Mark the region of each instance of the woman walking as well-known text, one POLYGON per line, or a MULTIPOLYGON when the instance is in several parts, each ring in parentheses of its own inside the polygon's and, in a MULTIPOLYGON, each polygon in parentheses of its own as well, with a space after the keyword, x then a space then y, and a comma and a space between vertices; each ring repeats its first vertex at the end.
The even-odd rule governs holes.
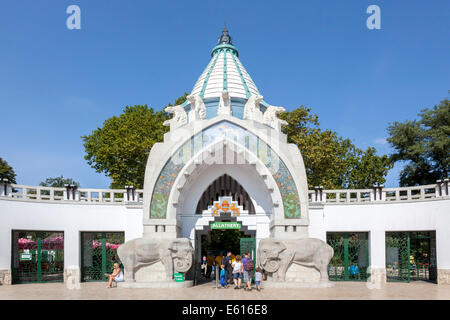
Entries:
POLYGON ((235 260, 232 264, 233 268, 233 279, 235 286, 234 290, 235 289, 240 289, 242 280, 243 269, 243 265, 242 260, 240 255, 235 256, 235 260))

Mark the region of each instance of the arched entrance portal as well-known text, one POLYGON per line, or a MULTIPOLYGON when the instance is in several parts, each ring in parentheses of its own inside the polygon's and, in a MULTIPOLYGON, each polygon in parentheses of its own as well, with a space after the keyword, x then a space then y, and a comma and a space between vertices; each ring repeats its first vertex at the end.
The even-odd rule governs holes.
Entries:
POLYGON ((204 192, 198 202, 196 210, 196 214, 201 214, 203 210, 207 210, 208 206, 212 206, 214 201, 218 201, 219 197, 224 196, 232 196, 233 199, 237 201, 239 205, 243 207, 244 210, 249 212, 249 214, 255 214, 255 209, 253 204, 248 194, 242 186, 234 179, 230 175, 224 174, 211 183, 204 192))
POLYGON ((217 262, 221 261, 220 254, 226 255, 228 251, 236 255, 242 255, 248 251, 255 260, 256 256, 256 230, 251 229, 238 220, 239 215, 255 215, 255 211, 254 206, 250 197, 246 191, 237 181, 227 174, 220 176, 209 185, 203 193, 197 204, 196 214, 209 215, 214 217, 207 225, 203 225, 202 228, 195 231, 195 258, 196 264, 194 274, 195 283, 206 281, 213 279, 218 267, 217 262), (205 255, 207 258, 207 268, 201 269, 202 259, 205 255), (210 266, 213 262, 216 268, 210 266))

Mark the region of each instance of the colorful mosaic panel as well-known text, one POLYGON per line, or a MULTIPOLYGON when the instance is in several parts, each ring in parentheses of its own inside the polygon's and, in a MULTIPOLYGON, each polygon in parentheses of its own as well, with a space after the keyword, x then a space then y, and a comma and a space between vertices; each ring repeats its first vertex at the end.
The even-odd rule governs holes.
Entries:
POLYGON ((157 181, 153 194, 150 207, 150 218, 165 218, 168 203, 168 199, 174 183, 180 171, 190 159, 202 149, 212 144, 217 141, 227 138, 235 141, 257 156, 268 168, 275 180, 282 196, 285 218, 300 218, 300 202, 297 189, 291 174, 284 163, 270 146, 256 136, 241 127, 229 122, 224 121, 208 128, 199 133, 183 144, 165 165, 157 181))

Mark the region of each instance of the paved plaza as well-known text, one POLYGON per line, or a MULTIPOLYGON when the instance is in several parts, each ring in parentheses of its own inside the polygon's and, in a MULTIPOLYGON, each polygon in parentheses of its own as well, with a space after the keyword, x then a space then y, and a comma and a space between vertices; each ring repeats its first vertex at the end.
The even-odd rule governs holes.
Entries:
POLYGON ((317 289, 308 288, 296 289, 265 289, 260 292, 254 291, 248 292, 231 288, 225 289, 216 289, 212 283, 206 283, 195 287, 182 289, 135 289, 117 288, 105 289, 106 284, 99 282, 81 283, 80 289, 69 289, 62 283, 28 284, 5 286, 0 286, 0 299, 26 300, 31 299, 47 299, 68 300, 72 299, 83 300, 122 300, 126 299, 139 300, 167 299, 194 300, 222 300, 226 299, 237 300, 253 299, 278 300, 311 299, 334 299, 338 300, 355 299, 388 299, 416 299, 439 300, 450 300, 450 285, 438 285, 425 282, 403 283, 388 283, 383 289, 369 289, 365 283, 353 282, 336 282, 334 287, 317 289))

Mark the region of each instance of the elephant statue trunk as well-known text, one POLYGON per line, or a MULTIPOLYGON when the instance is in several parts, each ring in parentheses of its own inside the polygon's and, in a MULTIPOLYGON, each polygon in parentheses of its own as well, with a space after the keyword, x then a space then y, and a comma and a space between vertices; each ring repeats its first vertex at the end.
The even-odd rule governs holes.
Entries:
POLYGON ((277 260, 271 260, 267 262, 267 259, 263 262, 264 270, 270 273, 275 273, 280 267, 279 261, 277 260))
POLYGON ((174 271, 184 273, 188 271, 192 265, 192 253, 185 252, 187 253, 181 257, 178 257, 174 259, 174 271))

